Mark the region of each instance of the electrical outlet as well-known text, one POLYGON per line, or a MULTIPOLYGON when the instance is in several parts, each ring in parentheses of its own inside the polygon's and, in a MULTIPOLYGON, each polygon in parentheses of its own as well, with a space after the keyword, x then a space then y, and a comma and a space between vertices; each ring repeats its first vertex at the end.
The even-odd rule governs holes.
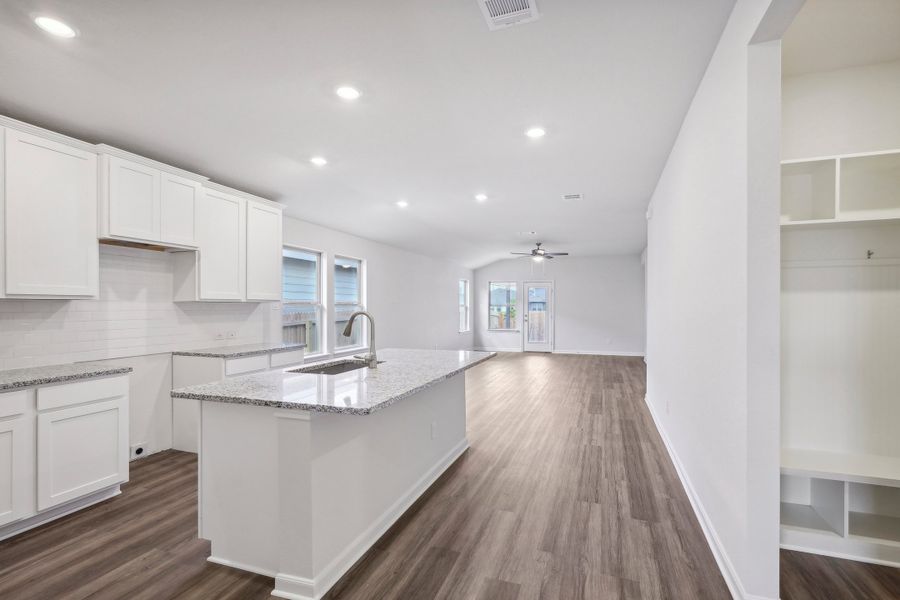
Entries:
POLYGON ((437 422, 432 422, 431 425, 430 429, 431 439, 433 440, 437 439, 438 433, 438 429, 437 422))
POLYGON ((145 444, 143 443, 137 443, 139 444, 132 445, 130 449, 130 456, 131 460, 135 459, 140 458, 145 455, 146 451, 145 444))
POLYGON ((226 333, 228 339, 235 339, 236 337, 236 332, 234 331, 230 331, 226 333))

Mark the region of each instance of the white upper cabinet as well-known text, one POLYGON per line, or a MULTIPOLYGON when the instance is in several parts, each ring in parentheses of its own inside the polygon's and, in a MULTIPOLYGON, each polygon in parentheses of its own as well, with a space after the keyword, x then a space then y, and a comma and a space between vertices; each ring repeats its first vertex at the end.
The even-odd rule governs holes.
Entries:
POLYGON ((246 199, 213 190, 205 190, 200 200, 199 215, 199 300, 244 300, 246 281, 246 199))
POLYGON ((276 301, 282 298, 282 212, 279 208, 256 202, 247 201, 247 271, 246 275, 247 287, 247 300, 256 301, 276 301))
POLYGON ((11 129, 5 129, 2 162, 4 175, 2 201, 2 251, 5 270, 3 274, 3 295, 15 297, 93 297, 98 295, 99 257, 97 238, 97 157, 94 153, 45 138, 11 129))
POLYGON ((200 182, 170 173, 150 165, 113 155, 101 155, 101 170, 100 235, 105 238, 118 239, 168 246, 193 248, 197 246, 196 228, 199 199, 202 187, 200 182))
POLYGON ((197 216, 202 188, 198 182, 164 172, 161 179, 161 240, 168 244, 188 246, 197 246, 196 230, 197 222, 197 216))
POLYGON ((108 235, 141 240, 159 240, 161 235, 161 212, 160 189, 161 172, 152 168, 116 157, 103 156, 101 165, 107 177, 108 219, 108 235))
POLYGON ((197 214, 198 252, 175 252, 175 271, 174 284, 176 301, 277 301, 281 299, 282 239, 282 208, 277 204, 248 196, 241 196, 217 189, 205 188, 201 195, 197 214))

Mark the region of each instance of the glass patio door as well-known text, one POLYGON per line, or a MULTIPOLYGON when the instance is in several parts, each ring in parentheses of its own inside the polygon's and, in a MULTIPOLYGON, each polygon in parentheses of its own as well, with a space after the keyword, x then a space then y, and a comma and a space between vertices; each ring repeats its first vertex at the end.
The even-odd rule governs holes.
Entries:
POLYGON ((552 343, 553 337, 553 282, 525 282, 525 288, 526 308, 524 316, 524 350, 535 352, 550 352, 554 349, 552 343))

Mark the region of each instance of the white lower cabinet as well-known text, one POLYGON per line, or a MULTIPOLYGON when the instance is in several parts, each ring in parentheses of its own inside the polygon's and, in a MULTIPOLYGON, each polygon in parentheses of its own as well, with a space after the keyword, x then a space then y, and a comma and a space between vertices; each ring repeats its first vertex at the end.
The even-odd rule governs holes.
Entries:
POLYGON ((127 480, 128 476, 128 449, 127 436, 122 433, 127 431, 127 411, 119 400, 113 399, 69 408, 39 413, 37 419, 37 500, 38 510, 44 510, 65 502, 127 480))
POLYGON ((29 412, 28 394, 25 390, 0 395, 0 420, 0 526, 13 522, 28 516, 34 512, 35 449, 34 444, 34 418, 29 412))
POLYGON ((129 441, 128 404, 129 376, 116 376, 0 393, 0 540, 103 499, 116 491, 118 485, 128 480, 129 441))

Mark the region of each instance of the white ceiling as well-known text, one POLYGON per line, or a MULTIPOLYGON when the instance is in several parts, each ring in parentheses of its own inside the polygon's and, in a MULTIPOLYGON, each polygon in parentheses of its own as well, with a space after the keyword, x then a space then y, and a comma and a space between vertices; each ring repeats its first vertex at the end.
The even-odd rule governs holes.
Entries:
POLYGON ((565 250, 577 255, 640 252, 646 241, 644 211, 685 113, 734 2, 719 0, 539 0, 540 21, 490 33, 474 0, 297 1, 179 0, 128 1, 112 0, 21 0, 0 3, 0 112, 90 141, 104 142, 209 176, 217 181, 286 203, 292 216, 431 255, 450 257, 476 267, 542 240, 550 250, 565 250), (73 40, 53 39, 32 25, 33 13, 54 15, 80 30, 73 40), (335 98, 333 88, 349 82, 365 94, 353 105, 335 98), (541 141, 527 140, 523 130, 539 123, 549 132, 541 141), (312 155, 324 155, 330 163, 321 170, 308 164, 312 155), (583 201, 565 202, 562 194, 584 193, 583 201), (491 197, 484 205, 472 199, 481 190, 491 197), (404 211, 394 205, 402 197, 410 203, 404 211), (535 240, 516 233, 537 230, 535 240))
POLYGON ((783 38, 783 73, 787 76, 900 60, 900 0, 808 0, 783 38))

